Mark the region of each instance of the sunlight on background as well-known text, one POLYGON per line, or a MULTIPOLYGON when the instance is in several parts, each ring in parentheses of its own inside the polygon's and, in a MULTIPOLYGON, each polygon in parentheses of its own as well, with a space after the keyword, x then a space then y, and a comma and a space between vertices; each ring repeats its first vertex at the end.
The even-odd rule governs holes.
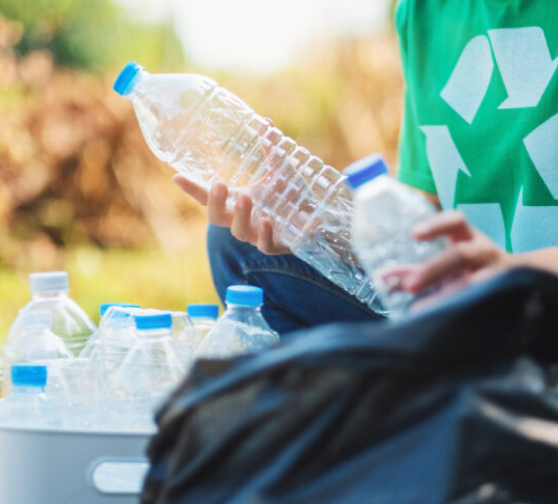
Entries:
POLYGON ((202 67, 257 72, 273 72, 292 63, 296 58, 298 50, 313 40, 346 35, 369 37, 385 29, 390 4, 390 0, 343 0, 283 0, 279 2, 260 0, 163 0, 156 2, 149 0, 119 0, 121 4, 128 8, 131 14, 145 20, 159 22, 173 20, 177 35, 182 42, 186 56, 194 63, 202 67))

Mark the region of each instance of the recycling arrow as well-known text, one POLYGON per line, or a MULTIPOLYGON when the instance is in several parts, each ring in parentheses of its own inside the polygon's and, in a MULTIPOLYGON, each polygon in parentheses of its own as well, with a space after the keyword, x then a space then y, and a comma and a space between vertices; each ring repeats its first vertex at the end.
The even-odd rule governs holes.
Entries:
POLYGON ((558 206, 524 206, 524 193, 522 188, 519 195, 512 226, 511 235, 512 248, 515 253, 522 253, 558 245, 558 226, 548 224, 558 222, 558 206))
POLYGON ((509 97, 498 107, 502 109, 523 108, 534 107, 538 105, 558 65, 558 59, 552 60, 543 30, 539 27, 530 27, 526 28, 502 29, 490 30, 488 33, 498 68, 501 74, 507 92, 509 97))
POLYGON ((449 130, 447 126, 423 126, 419 128, 425 133, 427 139, 426 146, 428 159, 430 164, 439 198, 443 209, 452 209, 454 205, 457 177, 459 170, 470 176, 470 174, 452 138, 449 130))
POLYGON ((471 124, 479 109, 488 89, 492 77, 494 66, 490 45, 487 37, 482 35, 474 38, 469 42, 463 51, 447 83, 441 93, 441 97, 466 121, 471 124))

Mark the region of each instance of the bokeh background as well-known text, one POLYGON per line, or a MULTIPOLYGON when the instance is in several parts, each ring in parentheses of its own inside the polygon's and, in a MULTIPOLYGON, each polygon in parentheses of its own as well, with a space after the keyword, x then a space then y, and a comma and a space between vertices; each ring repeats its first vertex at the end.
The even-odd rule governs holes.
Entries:
POLYGON ((339 170, 360 157, 380 150, 394 166, 402 108, 402 81, 397 43, 392 24, 393 0, 284 0, 280 3, 262 0, 0 0, 0 342, 18 312, 29 300, 28 273, 62 268, 70 273, 71 295, 96 321, 100 302, 125 301, 155 308, 183 310, 189 302, 216 302, 205 251, 206 212, 171 183, 172 169, 158 161, 146 147, 129 102, 112 91, 112 83, 123 65, 133 59, 153 72, 188 72, 206 74, 230 89, 262 115, 272 118, 280 129, 339 170))

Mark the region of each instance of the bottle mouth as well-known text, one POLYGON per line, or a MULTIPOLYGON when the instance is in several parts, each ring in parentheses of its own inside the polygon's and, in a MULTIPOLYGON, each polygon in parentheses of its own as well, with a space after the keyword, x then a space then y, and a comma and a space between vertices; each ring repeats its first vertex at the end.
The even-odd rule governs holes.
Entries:
POLYGON ((135 315, 134 318, 135 324, 137 329, 141 331, 147 331, 161 329, 172 329, 172 317, 170 313, 160 313, 162 314, 144 315, 135 315))
POLYGON ((372 154, 353 163, 343 170, 343 174, 347 177, 346 181, 350 188, 354 190, 369 181, 381 175, 387 174, 388 170, 385 162, 381 156, 377 154, 372 154))
POLYGON ((41 272, 31 273, 29 276, 30 289, 32 294, 49 294, 61 292, 67 292, 69 289, 69 281, 67 272, 63 271, 51 271, 49 272, 41 272))
POLYGON ((190 317, 195 318, 204 318, 217 319, 219 314, 219 309, 218 305, 212 304, 190 304, 187 308, 187 313, 190 317))
POLYGON ((116 92, 123 96, 128 96, 133 89, 140 78, 141 72, 144 68, 135 62, 129 62, 121 71, 114 83, 113 88, 116 92))
POLYGON ((247 307, 256 308, 262 306, 263 302, 263 291, 261 288, 249 285, 237 285, 233 286, 229 286, 226 291, 225 303, 241 307, 247 307))

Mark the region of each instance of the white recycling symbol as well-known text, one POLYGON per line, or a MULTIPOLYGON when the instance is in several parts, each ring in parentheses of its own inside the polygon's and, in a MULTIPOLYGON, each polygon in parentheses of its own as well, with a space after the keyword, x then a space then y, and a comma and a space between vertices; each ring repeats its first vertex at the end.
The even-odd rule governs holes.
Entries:
MULTIPOLYGON (((508 95, 497 109, 515 109, 537 107, 558 67, 558 59, 552 60, 544 32, 540 27, 489 30, 487 36, 481 35, 474 38, 464 48, 450 77, 440 94, 443 100, 467 123, 472 123, 487 93, 496 64, 508 95)), ((446 210, 454 207, 456 186, 459 171, 470 174, 453 140, 448 125, 435 126, 422 126, 421 129, 426 136, 426 151, 442 206, 446 210)), ((558 245, 558 225, 548 223, 558 223, 558 206, 544 207, 523 206, 523 190, 521 190, 516 207, 511 235, 513 252, 520 252, 558 245)), ((523 141, 531 160, 554 199, 558 199, 558 113, 527 135, 523 141)), ((493 238, 500 246, 505 247, 505 227, 501 208, 498 202, 481 204, 461 204, 456 207, 463 211, 474 225, 493 238)))

